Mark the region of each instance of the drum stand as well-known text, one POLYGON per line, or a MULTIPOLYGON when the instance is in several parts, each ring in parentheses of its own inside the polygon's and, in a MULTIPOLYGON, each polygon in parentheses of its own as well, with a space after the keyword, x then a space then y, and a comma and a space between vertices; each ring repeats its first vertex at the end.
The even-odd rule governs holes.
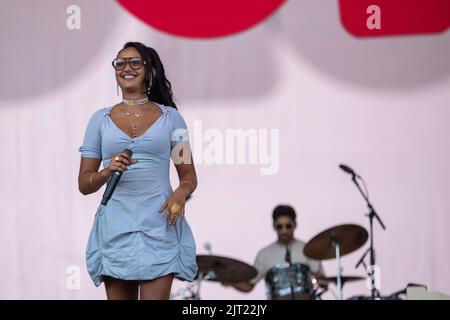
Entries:
POLYGON ((291 300, 295 300, 295 298, 294 285, 292 284, 293 280, 290 276, 289 283, 290 281, 290 286, 291 296, 290 294, 291 300))
POLYGON ((182 293, 175 294, 174 297, 181 296, 182 301, 183 300, 201 300, 200 294, 201 282, 205 280, 213 279, 215 278, 215 274, 212 270, 205 275, 202 274, 204 273, 199 273, 198 276, 197 280, 187 286, 186 288, 178 291, 182 293), (186 290, 189 294, 189 296, 186 296, 185 294, 186 290))
POLYGON ((193 295, 194 300, 201 300, 200 296, 200 292, 201 282, 205 280, 213 279, 217 276, 216 275, 214 271, 210 271, 205 275, 202 274, 204 273, 199 273, 199 275, 197 283, 197 290, 193 295))
POLYGON ((342 292, 341 273, 341 268, 340 253, 340 249, 338 241, 334 238, 333 237, 332 244, 335 248, 335 252, 337 265, 337 286, 338 296, 338 300, 342 300, 342 292))
POLYGON ((326 289, 322 289, 322 291, 318 291, 320 287, 316 278, 313 272, 309 269, 306 271, 307 277, 308 288, 310 296, 309 295, 309 300, 322 300, 321 295, 325 293, 327 291, 326 289))

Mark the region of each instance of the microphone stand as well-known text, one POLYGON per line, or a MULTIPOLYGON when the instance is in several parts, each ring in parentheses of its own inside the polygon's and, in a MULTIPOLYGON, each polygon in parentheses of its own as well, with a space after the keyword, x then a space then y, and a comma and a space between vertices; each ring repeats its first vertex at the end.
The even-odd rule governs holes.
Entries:
POLYGON ((366 255, 370 252, 370 248, 368 249, 367 249, 361 258, 356 265, 355 268, 356 269, 358 268, 360 264, 363 264, 365 270, 367 270, 367 266, 365 262, 364 262, 366 255))
MULTIPOLYGON (((292 265, 291 260, 291 255, 288 244, 286 246, 285 262, 287 262, 289 270, 292 265)), ((294 286, 292 282, 293 282, 292 275, 289 271, 288 272, 289 277, 289 281, 291 292, 291 300, 295 300, 294 286)))
MULTIPOLYGON (((379 292, 375 287, 375 281, 373 273, 373 266, 375 266, 375 255, 373 235, 373 220, 375 217, 383 229, 384 231, 386 228, 370 202, 367 195, 364 193, 356 179, 357 177, 363 179, 359 176, 354 173, 352 176, 352 180, 362 195, 366 202, 369 212, 367 215, 369 219, 370 227, 370 245, 369 249, 365 252, 363 256, 360 260, 355 268, 356 268, 363 262, 365 267, 364 259, 368 252, 370 255, 370 265, 372 268, 369 275, 371 279, 371 292, 372 300, 380 296, 379 292)), ((367 272, 367 266, 366 269, 367 272)))

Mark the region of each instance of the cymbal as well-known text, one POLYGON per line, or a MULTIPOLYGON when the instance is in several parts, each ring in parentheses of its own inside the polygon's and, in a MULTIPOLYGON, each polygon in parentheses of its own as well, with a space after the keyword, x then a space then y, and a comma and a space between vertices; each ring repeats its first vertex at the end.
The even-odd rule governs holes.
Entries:
POLYGON ((320 233, 310 240, 305 246, 303 251, 306 256, 313 259, 320 260, 332 259, 336 258, 335 247, 333 244, 335 242, 339 244, 340 256, 343 256, 360 248, 368 240, 368 233, 363 227, 353 224, 345 224, 332 227, 320 233))
MULTIPOLYGON (((341 276, 341 282, 343 283, 357 281, 365 280, 366 279, 365 277, 355 276, 341 276)), ((335 276, 331 276, 333 277, 323 277, 318 279, 318 283, 321 284, 327 284, 332 283, 336 284, 337 282, 337 277, 335 276)))
POLYGON ((198 274, 202 273, 204 276, 210 272, 211 272, 212 276, 206 280, 212 281, 216 281, 232 283, 236 282, 247 281, 253 278, 257 275, 257 270, 253 267, 245 263, 238 260, 226 257, 209 255, 197 255, 198 274))

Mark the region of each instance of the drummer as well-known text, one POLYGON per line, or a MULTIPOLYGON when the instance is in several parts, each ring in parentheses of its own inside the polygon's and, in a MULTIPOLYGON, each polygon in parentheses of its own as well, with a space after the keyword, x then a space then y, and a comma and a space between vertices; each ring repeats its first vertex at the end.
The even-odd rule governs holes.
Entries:
POLYGON ((261 249, 257 254, 254 264, 254 266, 258 273, 254 278, 249 281, 234 283, 222 283, 226 286, 230 285, 236 289, 243 292, 250 292, 259 281, 266 276, 266 273, 273 267, 281 263, 286 264, 288 259, 292 263, 301 263, 309 267, 316 277, 319 278, 324 276, 322 265, 319 261, 308 258, 303 254, 303 250, 306 243, 295 238, 294 233, 296 226, 296 214, 294 208, 288 205, 278 205, 273 211, 272 217, 273 221, 273 227, 277 234, 277 240, 269 245, 261 249))

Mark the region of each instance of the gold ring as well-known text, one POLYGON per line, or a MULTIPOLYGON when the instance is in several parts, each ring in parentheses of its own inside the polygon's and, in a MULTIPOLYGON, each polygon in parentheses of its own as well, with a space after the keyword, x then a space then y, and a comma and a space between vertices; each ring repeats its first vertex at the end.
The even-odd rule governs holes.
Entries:
POLYGON ((176 203, 174 203, 171 207, 170 209, 172 217, 173 216, 178 216, 181 210, 181 206, 180 206, 176 203))
POLYGON ((116 156, 115 159, 115 161, 119 161, 119 156, 116 156))

